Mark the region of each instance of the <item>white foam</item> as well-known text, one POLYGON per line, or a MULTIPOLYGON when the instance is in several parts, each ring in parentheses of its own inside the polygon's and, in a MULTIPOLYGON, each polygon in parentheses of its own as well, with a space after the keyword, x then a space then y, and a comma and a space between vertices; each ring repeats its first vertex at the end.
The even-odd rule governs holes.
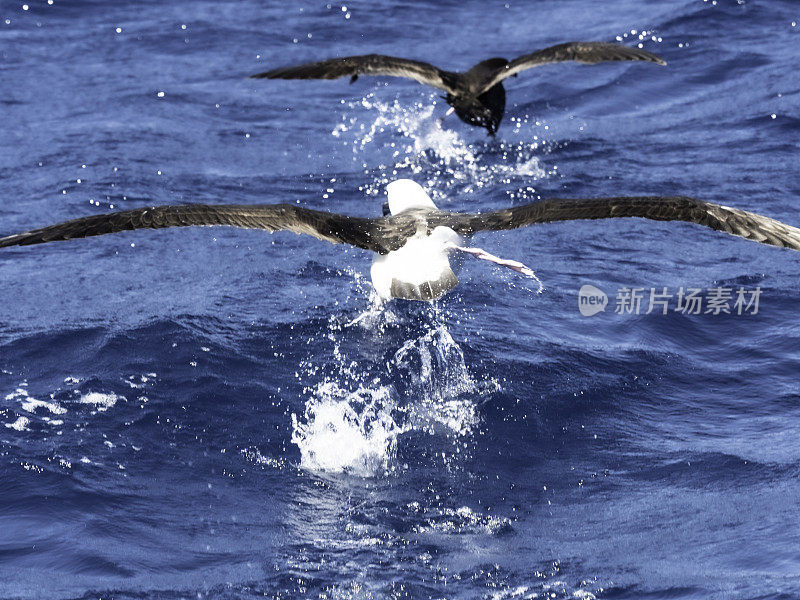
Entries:
POLYGON ((86 404, 93 404, 99 412, 105 411, 114 406, 120 398, 124 399, 124 397, 120 397, 113 393, 92 392, 81 395, 80 402, 86 404))
MULTIPOLYGON (((53 414, 59 415, 67 413, 67 409, 56 402, 51 402, 39 400, 29 395, 29 393, 26 388, 28 382, 22 382, 15 391, 10 393, 5 396, 5 400, 15 400, 19 402, 22 409, 31 414, 36 414, 36 408, 44 408, 53 414)), ((49 421, 48 417, 43 417, 43 420, 49 421)))
POLYGON ((68 411, 65 408, 54 402, 42 401, 32 397, 28 397, 21 401, 21 406, 26 412, 34 413, 37 407, 41 407, 45 408, 53 414, 64 414, 68 411))
POLYGON ((156 377, 156 373, 149 373, 142 375, 130 375, 124 378, 123 377, 123 381, 132 388, 136 389, 143 388, 152 379, 156 377))
POLYGON ((317 386, 312 397, 307 403, 302 420, 292 414, 293 429, 292 440, 299 448, 301 453, 301 467, 311 470, 338 473, 346 473, 367 477, 376 476, 386 473, 395 454, 397 437, 403 430, 394 420, 391 409, 394 405, 391 399, 389 388, 382 386, 372 389, 361 387, 350 393, 334 382, 325 382, 317 386))
POLYGON ((21 397, 28 397, 28 392, 24 388, 20 387, 15 390, 15 391, 8 394, 5 397, 6 400, 13 400, 17 399, 21 397))
POLYGON ((27 426, 30 422, 28 418, 23 416, 19 416, 14 423, 6 423, 5 425, 6 427, 20 431, 26 430, 27 426))

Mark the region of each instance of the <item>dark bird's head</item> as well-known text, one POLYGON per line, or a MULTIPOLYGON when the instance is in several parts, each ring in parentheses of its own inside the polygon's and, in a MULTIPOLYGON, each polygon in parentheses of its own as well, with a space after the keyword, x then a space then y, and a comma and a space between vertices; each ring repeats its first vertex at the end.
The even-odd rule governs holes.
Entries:
POLYGON ((502 110, 498 112, 494 110, 489 105, 485 104, 477 97, 465 95, 455 96, 449 93, 445 99, 453 108, 458 117, 463 121, 471 125, 486 128, 491 136, 495 135, 503 116, 502 110))
POLYGON ((454 109, 459 118, 470 125, 486 128, 491 136, 494 136, 504 115, 506 98, 504 86, 499 81, 493 85, 489 89, 485 89, 487 82, 491 82, 494 75, 509 63, 505 58, 492 58, 479 63, 461 75, 462 91, 454 93, 448 93, 445 99, 454 109))

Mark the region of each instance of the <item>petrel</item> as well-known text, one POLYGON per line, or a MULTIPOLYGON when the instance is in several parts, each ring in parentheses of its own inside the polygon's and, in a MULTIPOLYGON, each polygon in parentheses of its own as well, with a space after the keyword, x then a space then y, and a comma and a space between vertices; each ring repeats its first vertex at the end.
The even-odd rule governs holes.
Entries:
POLYGON ((545 64, 572 61, 589 64, 611 61, 643 61, 666 65, 664 60, 650 52, 613 43, 597 42, 567 42, 527 54, 510 61, 504 58, 491 58, 483 61, 464 72, 444 71, 428 63, 400 58, 374 54, 339 58, 275 69, 250 76, 257 79, 335 79, 349 75, 351 83, 355 82, 359 75, 379 75, 409 78, 445 91, 444 99, 452 107, 447 113, 454 111, 461 120, 471 125, 486 128, 493 137, 504 115, 506 97, 502 81, 527 69, 545 64))
POLYGON ((1 238, 0 247, 20 246, 73 239, 137 229, 189 226, 229 226, 306 234, 333 243, 347 243, 374 253, 371 275, 373 285, 379 297, 385 300, 393 298, 428 301, 439 299, 459 283, 450 261, 454 254, 465 253, 478 256, 527 274, 532 274, 522 263, 497 258, 479 249, 465 247, 466 239, 478 232, 510 230, 533 224, 572 220, 638 217, 661 221, 683 221, 700 225, 765 244, 800 250, 800 229, 761 215, 684 196, 613 197, 576 199, 555 198, 484 213, 449 212, 438 209, 422 187, 409 179, 399 179, 387 185, 389 215, 373 218, 349 216, 306 208, 291 204, 217 205, 196 204, 148 207, 85 217, 1 238))

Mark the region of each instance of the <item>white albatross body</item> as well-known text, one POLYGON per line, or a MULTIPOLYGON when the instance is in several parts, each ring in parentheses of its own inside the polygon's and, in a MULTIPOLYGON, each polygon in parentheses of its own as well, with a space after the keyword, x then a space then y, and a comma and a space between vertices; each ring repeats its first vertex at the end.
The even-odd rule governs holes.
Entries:
MULTIPOLYGON (((463 246, 465 240, 449 227, 438 226, 428 234, 425 227, 421 227, 414 236, 410 237, 402 247, 385 255, 375 254, 371 268, 371 279, 377 294, 384 300, 399 298, 415 300, 434 300, 444 295, 459 283, 455 273, 461 265, 461 260, 451 262, 451 256, 458 247, 463 246)), ((389 183, 386 188, 390 213, 394 216, 409 210, 437 210, 436 206, 422 187, 412 180, 401 179, 389 183)))

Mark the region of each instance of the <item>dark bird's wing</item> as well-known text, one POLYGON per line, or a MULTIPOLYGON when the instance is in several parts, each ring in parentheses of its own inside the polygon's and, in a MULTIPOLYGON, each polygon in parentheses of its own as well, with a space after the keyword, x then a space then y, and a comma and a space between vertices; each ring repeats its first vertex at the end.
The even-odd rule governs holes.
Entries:
POLYGON ((429 227, 444 225, 452 228, 463 236, 479 231, 507 230, 538 223, 586 219, 638 217, 661 221, 683 221, 701 225, 761 243, 800 250, 800 229, 762 215, 682 196, 658 197, 625 197, 582 199, 552 199, 492 212, 473 214, 439 212, 433 219, 429 219, 429 227))
POLYGON ((348 76, 354 79, 359 75, 379 75, 408 78, 453 93, 457 75, 451 72, 443 71, 428 63, 382 55, 368 55, 339 58, 276 69, 250 76, 251 78, 286 79, 334 79, 348 76))
POLYGON ((597 42, 568 42, 543 49, 517 58, 500 67, 484 80, 481 91, 485 91, 503 80, 524 70, 546 64, 571 61, 589 64, 611 61, 644 61, 656 63, 660 65, 666 65, 666 61, 656 55, 641 49, 633 48, 615 43, 597 42))
POLYGON ((158 206, 84 217, 26 232, 0 238, 0 247, 19 246, 74 239, 138 229, 154 229, 187 226, 227 226, 274 231, 284 230, 307 235, 334 243, 345 243, 384 254, 402 246, 407 238, 415 233, 415 226, 407 220, 353 217, 304 208, 289 204, 259 205, 214 205, 191 204, 174 206, 158 206))

